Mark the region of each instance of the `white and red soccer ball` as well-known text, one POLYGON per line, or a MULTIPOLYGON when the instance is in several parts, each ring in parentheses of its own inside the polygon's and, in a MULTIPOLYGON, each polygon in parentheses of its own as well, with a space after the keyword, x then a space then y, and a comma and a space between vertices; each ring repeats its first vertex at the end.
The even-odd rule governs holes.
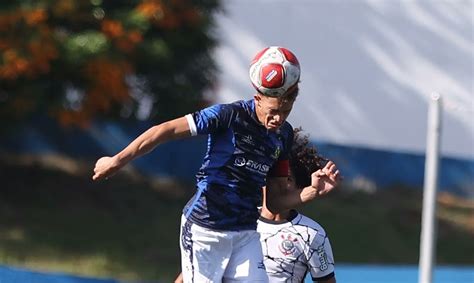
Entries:
POLYGON ((251 62, 249 73, 251 81, 257 91, 264 95, 272 97, 281 97, 298 84, 300 77, 300 66, 296 57, 292 52, 285 48, 276 46, 271 46, 259 51, 251 62))

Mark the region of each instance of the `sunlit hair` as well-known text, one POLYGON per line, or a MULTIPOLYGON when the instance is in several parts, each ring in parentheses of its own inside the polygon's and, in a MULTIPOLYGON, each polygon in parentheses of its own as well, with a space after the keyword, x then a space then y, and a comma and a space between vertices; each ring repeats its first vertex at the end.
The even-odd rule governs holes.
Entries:
POLYGON ((299 93, 299 88, 297 83, 293 88, 289 89, 287 93, 283 96, 280 99, 281 102, 292 101, 294 101, 298 95, 299 93))
POLYGON ((310 144, 308 135, 303 135, 301 127, 294 129, 294 140, 292 148, 290 154, 290 168, 294 176, 296 185, 300 188, 306 187, 311 184, 311 174, 319 169, 322 169, 328 161, 327 159, 319 155, 315 147, 310 144))
MULTIPOLYGON (((289 102, 294 102, 299 93, 299 87, 297 83, 294 87, 290 88, 284 96, 278 97, 280 104, 283 104, 289 102)), ((272 96, 268 96, 260 92, 257 92, 258 95, 266 97, 270 97, 272 96)))

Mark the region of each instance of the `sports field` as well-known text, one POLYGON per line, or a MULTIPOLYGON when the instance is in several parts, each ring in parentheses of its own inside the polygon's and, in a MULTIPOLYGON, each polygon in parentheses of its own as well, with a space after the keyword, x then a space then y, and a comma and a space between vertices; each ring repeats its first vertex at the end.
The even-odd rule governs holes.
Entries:
MULTIPOLYGON (((108 181, 98 185, 89 181, 88 170, 74 174, 52 168, 61 161, 56 160, 54 164, 37 160, 28 164, 24 161, 0 162, 0 171, 7 181, 6 185, 0 192, 0 264, 35 270, 64 273, 90 277, 113 278, 130 281, 169 282, 179 271, 178 220, 183 206, 192 190, 183 184, 171 183, 154 183, 127 173, 120 174, 108 181), (54 184, 43 180, 55 180, 54 184)), ((420 213, 421 199, 417 190, 396 188, 373 194, 352 192, 342 189, 321 201, 303 208, 304 213, 323 224, 331 239, 337 264, 349 262, 366 266, 367 274, 377 274, 378 270, 368 267, 376 265, 412 266, 409 268, 394 268, 391 272, 400 274, 411 280, 417 279, 415 266, 418 262, 420 213)), ((439 225, 437 257, 439 265, 474 266, 472 255, 474 251, 472 217, 474 207, 471 202, 444 195, 439 198, 438 221, 439 225)), ((337 269, 338 276, 356 279, 352 266, 341 265, 342 269, 337 269)), ((458 274, 468 274, 473 269, 462 269, 458 274)))
MULTIPOLYGON (((337 266, 337 278, 338 282, 351 283, 376 283, 380 282, 389 283, 417 283, 417 267, 412 265, 399 266, 391 265, 348 265, 342 264, 337 266)), ((19 283, 27 282, 44 283, 58 282, 77 283, 119 283, 120 281, 112 279, 105 279, 86 277, 73 276, 59 273, 41 273, 18 268, 4 267, 0 267, 0 282, 19 283)), ((435 270, 433 283, 469 283, 474 282, 474 267, 469 267, 440 266, 435 270)), ((306 283, 312 282, 308 276, 306 283)))

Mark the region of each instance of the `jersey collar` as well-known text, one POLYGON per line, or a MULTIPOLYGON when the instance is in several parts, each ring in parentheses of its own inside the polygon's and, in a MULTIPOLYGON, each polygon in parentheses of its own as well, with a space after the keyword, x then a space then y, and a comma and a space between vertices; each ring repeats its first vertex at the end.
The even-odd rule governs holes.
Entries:
POLYGON ((277 221, 265 218, 261 216, 260 215, 259 220, 265 223, 272 224, 284 224, 293 221, 299 214, 297 211, 292 209, 289 214, 288 218, 284 220, 277 221))

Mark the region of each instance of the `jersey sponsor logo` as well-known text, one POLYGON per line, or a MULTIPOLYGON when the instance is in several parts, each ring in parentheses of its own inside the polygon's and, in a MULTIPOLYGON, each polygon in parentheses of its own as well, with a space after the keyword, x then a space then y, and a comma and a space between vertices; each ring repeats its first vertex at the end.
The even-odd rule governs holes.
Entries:
POLYGON ((239 167, 245 166, 246 162, 246 159, 243 157, 237 157, 234 161, 234 165, 238 166, 239 167))
POLYGON ((324 271, 328 269, 328 265, 327 254, 325 253, 324 246, 319 246, 317 250, 317 253, 319 257, 320 265, 319 269, 322 271, 324 271))
POLYGON ((260 163, 250 159, 246 159, 243 157, 237 157, 234 161, 234 165, 238 167, 245 167, 250 170, 253 171, 266 174, 269 170, 270 166, 266 164, 260 163))
POLYGON ((268 172, 270 168, 268 165, 256 162, 252 160, 248 160, 246 164, 247 168, 252 169, 250 170, 258 171, 263 173, 267 173, 268 172))
POLYGON ((283 235, 281 235, 281 237, 283 241, 280 243, 279 248, 280 252, 285 256, 287 256, 293 254, 296 250, 295 242, 297 242, 297 239, 292 237, 291 233, 290 235, 289 233, 286 237, 283 235))

